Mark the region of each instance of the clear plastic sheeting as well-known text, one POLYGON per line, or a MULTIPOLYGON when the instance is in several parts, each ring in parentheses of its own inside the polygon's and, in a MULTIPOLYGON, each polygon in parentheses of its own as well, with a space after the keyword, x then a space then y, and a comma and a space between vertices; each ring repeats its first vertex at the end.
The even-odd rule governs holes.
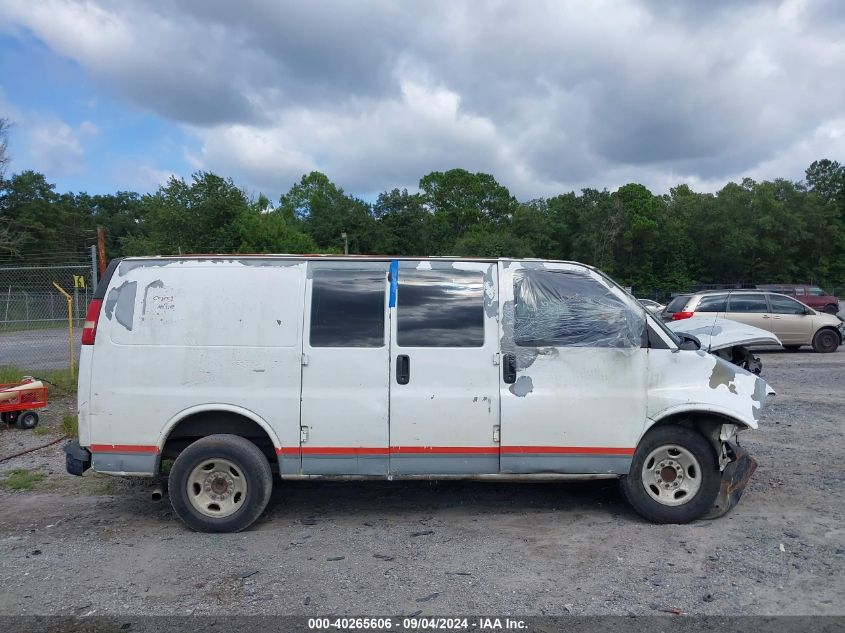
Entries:
POLYGON ((514 272, 514 343, 521 347, 573 347, 640 348, 642 344, 646 323, 644 314, 633 309, 598 280, 585 273, 566 271, 522 269, 514 272))

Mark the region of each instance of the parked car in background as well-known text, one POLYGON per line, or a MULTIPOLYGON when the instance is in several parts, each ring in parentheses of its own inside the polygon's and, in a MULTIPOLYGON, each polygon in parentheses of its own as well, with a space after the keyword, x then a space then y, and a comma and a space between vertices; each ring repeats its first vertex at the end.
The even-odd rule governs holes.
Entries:
POLYGON ((766 284, 764 285, 757 285, 757 288, 790 296, 795 298, 813 309, 831 314, 837 314, 840 308, 839 299, 817 286, 807 285, 785 284, 766 284))
POLYGON ((676 321, 698 316, 710 316, 729 319, 770 331, 778 337, 786 349, 794 351, 804 345, 811 345, 816 352, 827 353, 836 351, 845 336, 845 324, 838 316, 819 312, 790 297, 773 292, 749 290, 705 291, 697 293, 679 295, 672 300, 661 315, 664 320, 676 321))
POLYGON ((642 305, 653 314, 660 314, 665 307, 666 306, 650 299, 638 299, 641 305, 642 305))

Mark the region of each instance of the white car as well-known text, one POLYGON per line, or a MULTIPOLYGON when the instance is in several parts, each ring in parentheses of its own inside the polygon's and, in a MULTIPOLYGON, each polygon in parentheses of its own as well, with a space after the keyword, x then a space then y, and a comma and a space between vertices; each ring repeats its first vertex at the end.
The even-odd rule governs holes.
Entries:
POLYGON ((316 477, 341 479, 466 478, 509 480, 618 478, 631 505, 651 521, 681 523, 726 512, 737 502, 756 462, 733 441, 738 432, 756 428, 769 388, 763 380, 679 338, 610 279, 589 266, 568 262, 525 260, 300 256, 221 256, 129 258, 110 263, 87 313, 79 369, 79 440, 66 445, 67 471, 80 476, 87 468, 119 476, 159 476, 163 459, 173 459, 168 490, 175 514, 196 531, 235 532, 252 524, 267 507, 274 473, 287 483, 316 477))
POLYGON ((650 299, 638 299, 639 302, 648 310, 654 314, 658 314, 662 312, 665 307, 665 305, 650 299))

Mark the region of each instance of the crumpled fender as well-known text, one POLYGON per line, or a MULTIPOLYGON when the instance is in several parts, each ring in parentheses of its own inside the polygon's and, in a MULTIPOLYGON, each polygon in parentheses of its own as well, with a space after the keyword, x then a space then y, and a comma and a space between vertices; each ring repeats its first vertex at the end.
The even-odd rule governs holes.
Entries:
POLYGON ((703 518, 708 519, 714 519, 725 515, 738 503, 747 484, 757 467, 758 463, 745 449, 732 442, 726 442, 726 448, 732 459, 722 472, 722 478, 719 492, 712 508, 703 518))

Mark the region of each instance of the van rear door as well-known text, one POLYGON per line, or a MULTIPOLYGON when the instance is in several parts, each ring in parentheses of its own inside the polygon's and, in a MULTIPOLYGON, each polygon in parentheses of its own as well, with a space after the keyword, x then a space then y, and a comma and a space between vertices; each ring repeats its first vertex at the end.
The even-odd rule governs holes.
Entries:
POLYGON ((388 471, 389 428, 388 423, 388 380, 390 359, 387 341, 388 330, 387 279, 389 262, 363 262, 313 261, 308 264, 304 321, 301 414, 301 472, 309 474, 352 475, 386 475, 388 471))
POLYGON ((390 472, 396 474, 450 474, 497 473, 499 469, 498 425, 499 421, 497 300, 496 263, 452 261, 398 261, 391 266, 391 304, 395 305, 391 329, 390 424, 390 472))

